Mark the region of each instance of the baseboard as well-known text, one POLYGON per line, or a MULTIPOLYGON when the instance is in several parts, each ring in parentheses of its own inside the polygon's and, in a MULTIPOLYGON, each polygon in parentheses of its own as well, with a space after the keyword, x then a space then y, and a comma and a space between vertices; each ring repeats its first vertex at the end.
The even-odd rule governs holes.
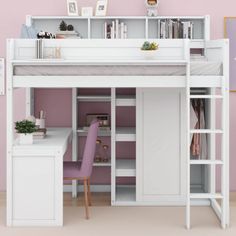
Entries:
MULTIPOLYGON (((91 188, 91 192, 111 192, 111 186, 109 185, 91 185, 90 188, 91 188)), ((72 185, 71 185, 67 184, 69 185, 64 185, 63 187, 63 191, 66 192, 72 192, 72 185)), ((78 192, 82 192, 84 188, 82 187, 84 186, 80 185, 78 187, 78 192)))

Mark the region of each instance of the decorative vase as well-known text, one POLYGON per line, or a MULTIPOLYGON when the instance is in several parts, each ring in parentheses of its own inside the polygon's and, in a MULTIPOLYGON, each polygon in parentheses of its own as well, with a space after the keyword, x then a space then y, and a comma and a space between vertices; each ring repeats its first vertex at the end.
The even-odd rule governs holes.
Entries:
POLYGON ((155 59, 157 51, 158 50, 141 50, 142 56, 143 58, 147 60, 151 60, 155 59))
POLYGON ((19 138, 19 144, 22 145, 28 145, 33 144, 33 135, 32 133, 28 134, 30 133, 27 134, 22 133, 18 134, 19 138))

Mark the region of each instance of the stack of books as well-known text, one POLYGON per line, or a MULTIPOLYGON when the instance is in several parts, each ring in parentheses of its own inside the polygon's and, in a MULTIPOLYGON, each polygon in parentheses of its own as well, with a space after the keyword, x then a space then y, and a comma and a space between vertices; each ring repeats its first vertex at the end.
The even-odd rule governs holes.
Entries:
POLYGON ((126 39, 127 37, 128 30, 127 25, 123 22, 119 22, 118 18, 117 20, 110 22, 112 23, 105 22, 104 25, 104 38, 107 39, 126 39))
POLYGON ((193 39, 193 22, 189 21, 182 21, 179 19, 175 20, 169 19, 163 20, 159 19, 158 21, 157 30, 157 37, 161 39, 169 39, 186 38, 193 39))
POLYGON ((41 139, 45 138, 47 130, 46 129, 46 128, 42 129, 39 129, 35 132, 33 134, 33 138, 36 139, 41 139))

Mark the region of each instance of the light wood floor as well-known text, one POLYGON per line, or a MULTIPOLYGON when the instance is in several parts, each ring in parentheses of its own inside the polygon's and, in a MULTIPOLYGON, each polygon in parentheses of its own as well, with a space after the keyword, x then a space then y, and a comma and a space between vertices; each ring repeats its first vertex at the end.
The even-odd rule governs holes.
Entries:
MULTIPOLYGON (((110 194, 111 193, 92 193, 92 205, 95 206, 110 206, 111 201, 110 194)), ((64 206, 84 206, 84 198, 83 193, 78 194, 78 198, 72 198, 71 193, 64 193, 64 206)), ((6 193, 4 192, 0 192, 0 207, 6 205, 6 193)), ((236 192, 231 192, 230 197, 230 205, 232 206, 236 206, 236 192)))
POLYGON ((84 207, 82 207, 83 201, 83 195, 81 194, 78 199, 72 199, 70 193, 64 193, 64 223, 63 227, 6 227, 6 206, 5 193, 0 193, 0 236, 48 236, 76 236, 80 235, 93 236, 119 236, 123 235, 138 236, 155 236, 159 235, 170 236, 176 235, 187 236, 236 236, 236 193, 231 194, 231 220, 230 227, 225 230, 221 229, 219 221, 210 207, 195 207, 191 208, 191 230, 186 230, 185 225, 185 207, 110 207, 110 194, 106 193, 92 193, 93 206, 90 209, 91 218, 88 220, 85 219, 84 207))

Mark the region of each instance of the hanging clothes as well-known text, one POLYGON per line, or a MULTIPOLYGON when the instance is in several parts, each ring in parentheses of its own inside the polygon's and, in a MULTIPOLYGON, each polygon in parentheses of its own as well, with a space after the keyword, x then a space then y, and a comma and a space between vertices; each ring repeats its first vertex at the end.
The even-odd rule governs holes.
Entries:
MULTIPOLYGON (((192 120, 191 128, 192 130, 192 126, 195 129, 204 129, 206 128, 205 119, 205 107, 204 100, 202 99, 193 99, 192 102, 190 111, 191 113, 191 117, 190 124, 192 120), (194 126, 194 124, 195 120, 196 122, 194 126)), ((200 134, 194 133, 191 137, 192 141, 191 144, 191 148, 190 146, 192 157, 193 155, 195 159, 207 159, 207 139, 206 134, 200 134)))

